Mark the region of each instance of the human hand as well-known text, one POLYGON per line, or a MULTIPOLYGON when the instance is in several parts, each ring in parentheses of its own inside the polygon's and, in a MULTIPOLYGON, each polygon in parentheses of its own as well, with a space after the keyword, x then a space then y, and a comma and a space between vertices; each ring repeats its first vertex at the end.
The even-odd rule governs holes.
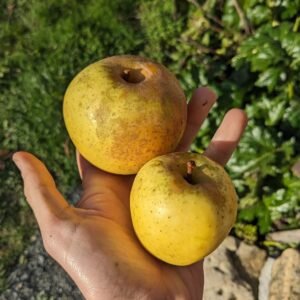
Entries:
MULTIPOLYGON (((66 270, 82 292, 86 299, 170 299, 201 299, 203 290, 203 265, 202 261, 186 267, 173 266, 160 261, 144 250, 136 237, 132 226, 129 207, 129 196, 134 176, 114 175, 95 168, 77 153, 77 163, 83 187, 82 197, 75 207, 70 205, 56 188, 54 180, 42 162, 32 155, 25 152, 18 152, 14 154, 13 159, 20 171, 24 182, 24 191, 28 202, 33 210, 39 226, 46 251, 66 270)), ((222 165, 226 164, 237 145, 240 138, 246 126, 247 119, 244 113, 238 109, 232 109, 226 115, 204 154, 222 165)), ((215 94, 208 88, 199 88, 195 92, 188 106, 188 120, 186 130, 177 151, 187 151, 216 98, 215 94)))

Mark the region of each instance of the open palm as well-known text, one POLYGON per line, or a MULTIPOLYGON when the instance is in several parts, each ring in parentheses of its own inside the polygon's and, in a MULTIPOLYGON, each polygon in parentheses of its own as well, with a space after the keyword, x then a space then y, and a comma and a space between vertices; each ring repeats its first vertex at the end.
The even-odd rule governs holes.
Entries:
MULTIPOLYGON (((46 250, 69 274, 81 290, 86 299, 193 299, 201 299, 203 287, 203 263, 199 262, 187 267, 178 267, 169 265, 156 259, 145 250, 136 238, 131 222, 129 206, 129 196, 134 176, 127 176, 115 175, 99 170, 87 162, 81 155, 77 152, 77 163, 83 186, 83 194, 81 199, 74 208, 67 202, 56 188, 54 181, 44 164, 31 154, 24 152, 17 152, 12 158, 20 170, 24 181, 24 189, 26 197, 33 210, 39 225, 46 250)), ((227 162, 237 145, 246 125, 246 117, 244 113, 236 108, 226 114, 221 124, 204 154, 223 165, 227 162)), ((209 88, 199 88, 195 92, 188 106, 188 123, 178 151, 187 151, 216 98, 214 94, 209 88)))

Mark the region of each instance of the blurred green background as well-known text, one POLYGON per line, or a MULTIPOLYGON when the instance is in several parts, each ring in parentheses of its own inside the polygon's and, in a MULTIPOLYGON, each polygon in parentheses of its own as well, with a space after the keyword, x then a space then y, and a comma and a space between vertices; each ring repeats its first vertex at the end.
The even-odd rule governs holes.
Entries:
POLYGON ((62 100, 66 87, 75 74, 90 63, 110 55, 125 54, 134 54, 146 56, 164 64, 178 77, 188 98, 197 86, 206 85, 213 87, 219 95, 219 101, 204 124, 192 149, 201 152, 208 143, 226 111, 234 106, 245 109, 249 118, 249 125, 238 149, 227 167, 235 183, 240 198, 238 219, 232 233, 242 239, 263 247, 269 246, 264 237, 268 232, 300 227, 300 172, 295 166, 300 159, 300 0, 134 0, 50 0, 46 1, 30 0, 1 0, 0 5, 0 223, 0 290, 5 288, 5 278, 28 242, 31 234, 37 228, 33 216, 24 199, 20 177, 9 156, 12 152, 20 149, 32 152, 46 162, 62 192, 67 197, 79 183, 75 165, 74 148, 66 132, 62 117, 62 100))

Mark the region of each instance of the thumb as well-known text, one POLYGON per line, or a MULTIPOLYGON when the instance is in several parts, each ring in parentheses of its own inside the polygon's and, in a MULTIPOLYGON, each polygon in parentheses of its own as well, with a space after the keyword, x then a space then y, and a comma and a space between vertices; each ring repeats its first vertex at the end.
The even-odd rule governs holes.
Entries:
POLYGON ((41 230, 46 227, 50 226, 55 222, 66 217, 71 208, 56 187, 54 180, 45 166, 41 161, 31 154, 26 152, 18 152, 14 154, 12 159, 20 171, 24 184, 24 193, 28 202, 34 213, 41 230))

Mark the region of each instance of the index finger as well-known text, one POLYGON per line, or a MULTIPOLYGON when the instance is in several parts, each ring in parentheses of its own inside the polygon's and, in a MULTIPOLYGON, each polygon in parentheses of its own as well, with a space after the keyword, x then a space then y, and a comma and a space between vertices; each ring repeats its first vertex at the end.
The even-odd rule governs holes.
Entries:
POLYGON ((203 87, 196 89, 188 105, 188 111, 186 128, 180 143, 176 150, 177 151, 188 151, 202 124, 207 116, 211 108, 216 100, 217 96, 210 88, 206 87, 203 87))

